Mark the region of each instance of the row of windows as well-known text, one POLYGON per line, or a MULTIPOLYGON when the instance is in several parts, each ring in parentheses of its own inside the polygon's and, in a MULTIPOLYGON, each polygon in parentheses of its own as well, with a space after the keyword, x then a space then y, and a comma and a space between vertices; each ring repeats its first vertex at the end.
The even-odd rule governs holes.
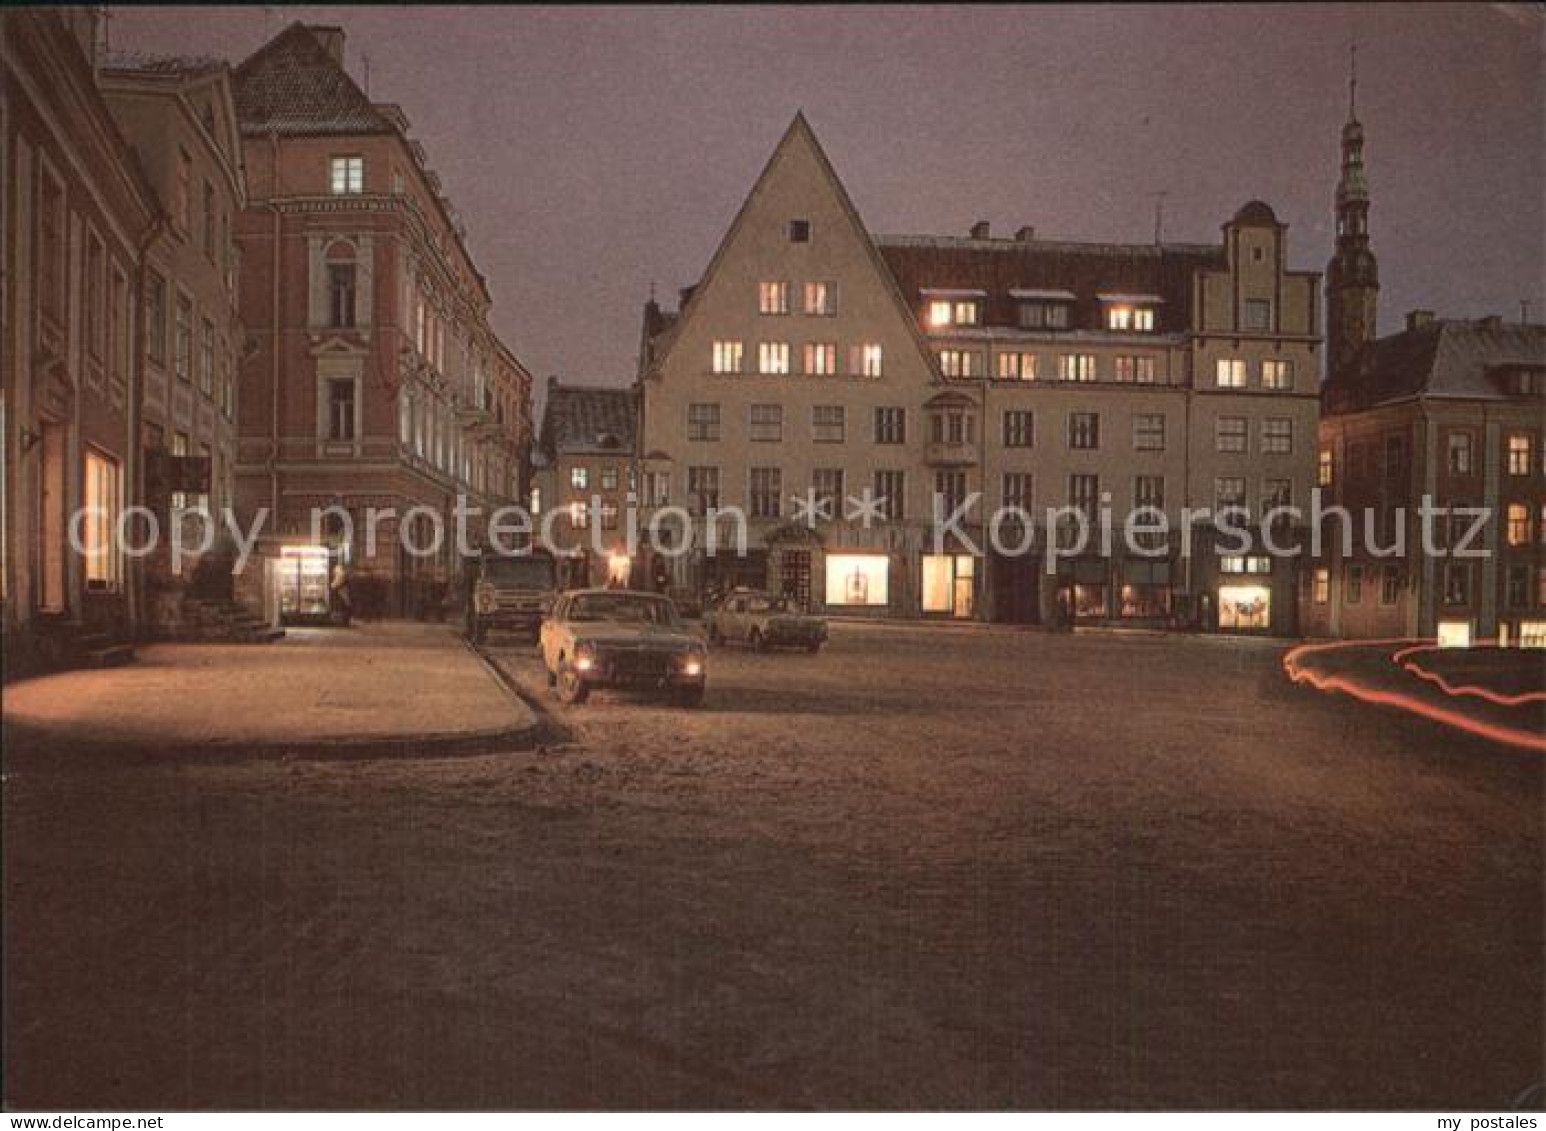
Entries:
MULTIPOLYGON (((1258 388, 1270 391, 1283 391, 1292 390, 1294 386, 1295 371, 1294 362, 1286 359, 1269 359, 1261 361, 1258 372, 1258 388)), ((1215 384, 1217 388, 1244 389, 1249 387, 1247 361, 1239 358, 1218 358, 1215 364, 1215 384)))
POLYGON ((236 384, 226 340, 217 334, 214 322, 208 317, 196 318, 193 298, 179 291, 168 310, 170 287, 164 278, 152 271, 146 281, 147 355, 152 362, 164 368, 170 359, 172 372, 179 381, 194 384, 217 404, 228 418, 235 412, 236 384))
MULTIPOLYGON (((1470 563, 1449 562, 1444 565, 1441 581, 1441 596, 1445 606, 1464 606, 1472 603, 1475 596, 1474 571, 1470 563)), ((1505 575, 1504 606, 1510 609, 1525 609, 1531 607, 1531 567, 1527 565, 1510 566, 1505 575)), ((1378 604, 1385 606, 1396 604, 1405 579, 1399 565, 1387 564, 1378 568, 1379 591, 1378 604)), ((1363 604, 1366 579, 1365 566, 1350 563, 1345 574, 1343 595, 1346 605, 1363 604)), ((1312 598, 1317 605, 1328 604, 1330 596, 1330 570, 1322 566, 1314 571, 1312 581, 1312 598)), ((1546 566, 1534 568, 1534 606, 1546 609, 1546 566)))
MULTIPOLYGON (((933 412, 931 438, 934 442, 975 443, 975 414, 965 410, 933 412)), ((784 437, 784 406, 777 404, 755 404, 748 406, 748 438, 754 442, 781 442, 784 437)), ((687 409, 687 440, 714 443, 721 438, 721 406, 716 403, 691 403, 687 409)), ((1101 446, 1101 413, 1072 411, 1067 418, 1067 446, 1074 450, 1098 450, 1101 446)), ((1162 451, 1166 449, 1166 414, 1143 413, 1132 417, 1132 445, 1134 451, 1162 451)), ((812 438, 817 443, 843 443, 846 438, 846 411, 844 406, 812 406, 812 438)), ((1004 447, 1027 448, 1035 444, 1035 413, 1030 410, 1005 410, 1002 416, 1002 443, 1004 447)), ((1245 417, 1224 416, 1215 420, 1215 450, 1225 453, 1247 453, 1250 422, 1245 417)), ((1271 417, 1261 420, 1258 449, 1261 454, 1290 454, 1293 447, 1293 424, 1289 418, 1271 417)), ((906 410, 899 407, 876 407, 874 411, 873 440, 878 444, 906 443, 906 410)))
MULTIPOLYGON (((1405 438, 1398 436, 1390 436, 1384 442, 1384 463, 1376 467, 1374 457, 1378 450, 1374 445, 1354 442, 1347 444, 1347 475, 1350 480, 1357 481, 1377 472, 1388 478, 1401 476, 1407 471, 1405 438)), ((1534 436, 1527 433, 1513 433, 1506 436, 1503 451, 1503 471, 1510 476, 1528 476, 1537 470, 1534 436)), ((1479 473, 1479 466, 1474 457, 1474 436, 1468 431, 1457 430, 1446 433, 1445 466, 1450 475, 1467 476, 1479 473)), ((1318 485, 1331 486, 1335 476, 1335 462, 1332 448, 1322 447, 1318 457, 1318 485)), ((1546 445, 1542 445, 1540 471, 1546 475, 1546 445)))
MULTIPOLYGON (((1245 477, 1219 477, 1215 482, 1215 512, 1235 511, 1242 518, 1293 505, 1292 482, 1284 478, 1261 479, 1256 509, 1253 513, 1245 477)), ((777 467, 751 467, 748 472, 748 507, 751 518, 777 518, 783 516, 784 471, 777 467)), ((686 503, 698 514, 721 505, 721 474, 718 466, 695 465, 687 468, 686 503)), ((889 520, 906 519, 905 493, 906 472, 899 470, 876 470, 871 489, 889 520)), ((1068 475, 1065 502, 1093 516, 1102 501, 1100 476, 1089 472, 1068 475)), ((817 501, 840 504, 846 497, 846 471, 841 468, 817 468, 812 470, 810 488, 817 501)), ((968 479, 965 470, 939 470, 933 474, 933 487, 948 512, 960 507, 967 498, 968 479)), ((1013 471, 1002 474, 1001 505, 1031 509, 1034 501, 1034 478, 1031 472, 1013 471)), ((1132 492, 1133 507, 1163 509, 1166 504, 1166 477, 1148 474, 1134 476, 1132 492)), ((647 477, 644 503, 650 506, 667 506, 671 501, 671 481, 669 472, 652 472, 647 477)), ((822 512, 829 517, 843 517, 828 506, 822 512)))
MULTIPOLYGON (((800 313, 811 316, 832 317, 838 313, 838 284, 834 281, 807 281, 799 288, 800 302, 800 313)), ((791 314, 792 283, 782 281, 760 282, 758 292, 758 310, 761 315, 779 316, 791 314)))
MULTIPOLYGON (((928 327, 935 330, 959 327, 977 327, 983 324, 984 304, 981 298, 933 298, 927 303, 924 316, 928 327)), ((1052 298, 1020 302, 1017 308, 1018 324, 1021 328, 1057 330, 1068 329, 1072 322, 1072 297, 1066 299, 1052 298)), ((1152 305, 1127 302, 1104 302, 1100 324, 1103 329, 1119 332, 1153 333, 1157 326, 1156 313, 1152 305)))
MULTIPOLYGON (((801 374, 807 376, 837 376, 845 374, 839 368, 839 348, 836 342, 808 342, 803 345, 801 374)), ((852 345, 848 351, 846 376, 877 378, 883 375, 883 349, 878 343, 852 345)), ((717 340, 712 344, 711 371, 721 376, 746 373, 745 343, 739 340, 717 340)), ((758 343, 756 372, 762 375, 786 376, 791 374, 792 352, 788 342, 765 341, 758 343)))

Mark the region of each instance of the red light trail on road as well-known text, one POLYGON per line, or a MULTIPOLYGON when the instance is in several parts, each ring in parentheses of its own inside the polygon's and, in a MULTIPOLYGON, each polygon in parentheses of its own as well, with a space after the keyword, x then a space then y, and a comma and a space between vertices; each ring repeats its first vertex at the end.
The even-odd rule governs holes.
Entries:
MULTIPOLYGON (((1284 655, 1282 665, 1289 678, 1296 683, 1306 683, 1320 691, 1339 691, 1361 701, 1394 708, 1493 741, 1539 753, 1546 753, 1546 736, 1473 718, 1459 711, 1400 692, 1384 690, 1347 675, 1329 675, 1310 670, 1301 663, 1306 656, 1352 648, 1397 648, 1390 658, 1394 662, 1407 651, 1433 646, 1431 641, 1398 640, 1338 641, 1299 645, 1284 655)), ((1455 698, 1463 694, 1441 686, 1439 690, 1455 698)))

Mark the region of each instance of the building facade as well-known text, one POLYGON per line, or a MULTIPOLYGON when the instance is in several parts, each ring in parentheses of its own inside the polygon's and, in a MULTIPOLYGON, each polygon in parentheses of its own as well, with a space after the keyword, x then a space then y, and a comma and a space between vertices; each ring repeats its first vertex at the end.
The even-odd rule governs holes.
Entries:
POLYGON ((1078 620, 1282 632, 1296 631, 1296 564, 1240 545, 1275 507, 1306 502, 1313 474, 1319 361, 1318 274, 1289 268, 1286 228, 1262 202, 1247 204, 1225 225, 1218 245, 1108 245, 1039 240, 1029 228, 997 240, 982 222, 966 237, 870 236, 804 118, 797 115, 679 315, 646 307, 641 370, 641 490, 647 516, 679 506, 691 514, 698 551, 677 561, 675 582, 690 589, 731 581, 762 583, 824 611, 1048 622, 1078 620), (710 509, 735 506, 749 516, 745 554, 704 554, 710 509), (1101 510, 1114 514, 1117 543, 1134 507, 1150 528, 1164 514, 1170 533, 1145 532, 1138 552, 1101 543, 1101 510), (1076 509, 1097 529, 1086 551, 1075 554, 1076 509), (1208 509, 1183 538, 1183 510, 1208 509))
POLYGON ((162 223, 156 195, 116 125, 96 80, 97 12, 85 9, 12 9, 0 15, 0 143, 4 146, 0 214, 5 279, 0 297, 0 367, 4 377, 0 407, 0 465, 3 469, 3 561, 0 565, 7 671, 64 658, 77 647, 91 648, 132 635, 140 616, 115 531, 129 501, 138 498, 138 392, 144 327, 141 315, 146 254, 162 223))
POLYGON ((532 515, 546 531, 563 564, 562 583, 575 587, 649 583, 633 569, 636 555, 630 551, 625 521, 636 498, 637 395, 634 388, 563 384, 549 377, 536 454, 539 469, 533 476, 532 515))
POLYGON ((192 548, 174 560, 166 538, 145 559, 131 559, 129 577, 147 632, 174 635, 188 631, 184 605, 189 595, 228 596, 232 590, 232 540, 221 516, 233 501, 238 376, 245 339, 237 308, 238 265, 233 231, 235 219, 245 204, 245 179, 227 65, 218 61, 109 56, 99 70, 102 92, 113 117, 155 193, 164 221, 147 247, 143 264, 142 379, 137 400, 139 441, 134 455, 139 504, 149 509, 162 532, 183 521, 183 546, 192 548), (206 509, 210 518, 179 518, 179 508, 206 509), (210 523, 210 538, 197 525, 210 523))
POLYGON ((490 509, 525 499, 525 455, 530 443, 530 376, 489 327, 490 295, 468 249, 465 231, 399 106, 371 102, 343 67, 343 30, 294 24, 241 64, 234 73, 235 102, 248 179, 248 207, 238 216, 236 234, 242 265, 241 314, 253 347, 244 364, 235 493, 246 521, 266 511, 270 578, 280 589, 283 613, 299 617, 326 611, 326 573, 344 563, 354 603, 361 611, 437 617, 455 593, 461 550, 481 543, 490 509))
POLYGON ((1475 320, 1438 319, 1429 310, 1408 313, 1401 333, 1376 337, 1378 274, 1368 230, 1370 195, 1364 167, 1364 130, 1351 105, 1341 138, 1342 166, 1335 197, 1337 245, 1326 273, 1328 372, 1322 395, 1317 477, 1327 503, 1347 510, 1324 525, 1322 554, 1306 578, 1305 627, 1313 635, 1380 638, 1438 637, 1450 642, 1489 641, 1546 645, 1546 327, 1492 317, 1475 320))

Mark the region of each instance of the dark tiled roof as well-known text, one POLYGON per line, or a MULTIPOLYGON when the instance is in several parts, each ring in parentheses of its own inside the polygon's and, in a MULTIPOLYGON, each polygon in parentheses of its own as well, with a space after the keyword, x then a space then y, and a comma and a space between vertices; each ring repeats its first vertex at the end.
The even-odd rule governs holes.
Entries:
POLYGON ((549 380, 541 433, 541 446, 550 455, 584 453, 632 454, 636 442, 637 422, 636 397, 632 388, 565 385, 549 380))
POLYGON ((226 66, 223 61, 212 57, 198 56, 165 56, 139 52, 113 50, 106 53, 102 65, 105 70, 121 72, 175 76, 193 76, 212 73, 221 70, 226 66))
POLYGON ((1367 347, 1352 377, 1327 381, 1322 390, 1323 409, 1329 415, 1357 412, 1386 403, 1418 397, 1498 401, 1513 399, 1500 379, 1500 371, 1511 366, 1546 367, 1546 326, 1487 320, 1435 320, 1425 325, 1382 338, 1367 347))
POLYGON ((235 68, 233 93, 237 117, 243 133, 315 136, 395 132, 392 123, 380 113, 344 69, 305 25, 295 22, 235 68))
POLYGON ((979 239, 927 236, 878 236, 875 241, 907 301, 917 307, 925 289, 985 291, 984 325, 1017 325, 1017 301, 1010 290, 1060 290, 1074 293, 1073 326, 1099 325, 1099 294, 1153 294, 1163 299, 1155 327, 1162 332, 1182 332, 1192 324, 1192 279, 1198 268, 1221 269, 1226 266, 1224 248, 1207 245, 1124 245, 1005 239, 979 239))

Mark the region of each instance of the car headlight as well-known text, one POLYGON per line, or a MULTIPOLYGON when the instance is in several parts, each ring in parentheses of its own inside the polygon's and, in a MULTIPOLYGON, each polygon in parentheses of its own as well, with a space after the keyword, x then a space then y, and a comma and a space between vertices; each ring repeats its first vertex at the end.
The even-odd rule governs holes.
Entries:
POLYGON ((692 677, 700 676, 704 673, 706 656, 705 651, 695 649, 684 654, 682 661, 682 673, 687 676, 692 677))
POLYGON ((576 644, 574 656, 574 665, 576 670, 582 673, 590 671, 595 667, 596 658, 594 645, 583 641, 576 644))

